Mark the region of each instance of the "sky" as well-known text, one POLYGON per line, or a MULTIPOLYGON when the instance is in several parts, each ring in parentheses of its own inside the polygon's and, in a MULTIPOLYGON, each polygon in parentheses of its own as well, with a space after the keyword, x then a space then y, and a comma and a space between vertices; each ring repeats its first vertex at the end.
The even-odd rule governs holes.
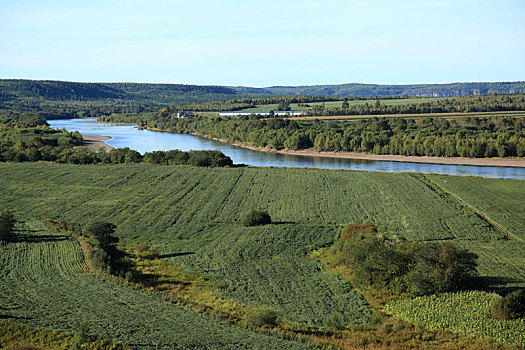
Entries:
POLYGON ((323 1, 271 0, 260 1, 206 0, 134 0, 124 1, 102 0, 0 0, 0 78, 40 79, 97 82, 140 82, 212 85, 251 86, 335 84, 352 82, 386 84, 437 83, 483 81, 525 81, 525 0, 327 0, 323 1))

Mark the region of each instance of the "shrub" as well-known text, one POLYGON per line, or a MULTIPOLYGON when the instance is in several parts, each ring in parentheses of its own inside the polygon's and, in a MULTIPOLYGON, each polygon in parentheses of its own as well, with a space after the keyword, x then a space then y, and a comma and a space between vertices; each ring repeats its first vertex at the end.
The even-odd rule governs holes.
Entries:
POLYGON ((110 272, 110 258, 108 254, 103 250, 97 247, 94 247, 88 251, 88 258, 90 262, 92 268, 98 271, 102 271, 108 273, 110 272))
POLYGON ((253 309, 247 311, 245 321, 247 326, 254 328, 268 326, 276 326, 278 323, 278 314, 274 310, 267 308, 260 309, 253 309))
POLYGON ((270 215, 265 211, 252 210, 247 216, 246 216, 243 222, 245 226, 253 226, 271 224, 272 221, 270 215))
POLYGON ((525 290, 518 290, 510 293, 500 300, 493 306, 492 313, 493 318, 501 320, 511 320, 525 317, 525 290))

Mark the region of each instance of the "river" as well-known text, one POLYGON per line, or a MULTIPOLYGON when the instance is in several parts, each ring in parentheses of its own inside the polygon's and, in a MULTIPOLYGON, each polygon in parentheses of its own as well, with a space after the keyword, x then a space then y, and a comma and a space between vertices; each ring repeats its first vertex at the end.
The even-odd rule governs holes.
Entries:
POLYGON ((141 153, 158 150, 164 150, 179 149, 183 151, 194 150, 218 150, 231 157, 234 163, 270 167, 306 167, 332 169, 343 169, 390 172, 411 172, 478 176, 496 178, 506 178, 525 179, 525 168, 476 166, 429 164, 383 161, 362 160, 289 155, 255 151, 192 135, 138 130, 137 125, 121 125, 97 123, 91 123, 97 119, 62 119, 60 120, 47 120, 51 127, 72 131, 76 130, 83 134, 90 134, 108 136, 112 137, 106 143, 116 148, 128 147, 141 153))

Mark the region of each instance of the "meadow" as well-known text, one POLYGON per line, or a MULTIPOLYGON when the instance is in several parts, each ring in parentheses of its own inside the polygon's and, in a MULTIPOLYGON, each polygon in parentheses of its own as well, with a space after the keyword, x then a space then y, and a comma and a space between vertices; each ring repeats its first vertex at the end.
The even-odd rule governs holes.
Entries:
MULTIPOLYGON (((393 240, 450 241, 480 254, 480 286, 489 290, 502 290, 525 286, 524 255, 523 243, 517 234, 508 235, 524 219, 517 200, 525 188, 524 180, 487 180, 487 191, 469 192, 471 197, 441 184, 446 181, 459 187, 482 186, 485 179, 445 176, 283 168, 201 168, 186 166, 159 166, 147 164, 107 165, 84 165, 37 163, 2 163, 0 167, 0 206, 8 208, 22 221, 53 220, 77 230, 92 218, 109 221, 117 225, 116 234, 124 245, 134 247, 145 244, 158 251, 158 257, 214 283, 218 296, 251 307, 266 307, 276 311, 283 325, 312 330, 326 330, 336 316, 343 328, 368 327, 375 317, 364 297, 343 277, 324 268, 321 262, 308 257, 313 250, 330 246, 339 239, 341 228, 349 224, 373 223, 381 235, 393 240), (252 209, 265 210, 272 216, 273 224, 246 228, 241 222, 252 209), (508 211, 507 217, 516 216, 515 221, 492 218, 490 203, 495 197, 503 199, 498 205, 508 211), (515 193, 515 197, 499 194, 506 189, 515 193)), ((159 301, 152 297, 99 280, 87 273, 75 240, 64 237, 34 244, 25 242, 4 246, 2 279, 16 278, 17 283, 2 283, 3 295, 18 295, 21 301, 7 299, 18 318, 38 313, 38 318, 17 320, 30 325, 74 331, 72 324, 80 317, 76 308, 96 293, 102 309, 125 313, 144 307, 142 314, 152 315, 158 312, 164 323, 174 323, 177 317, 184 319, 190 329, 175 327, 165 331, 164 340, 184 332, 183 342, 193 343, 197 327, 215 327, 203 316, 159 301), (54 295, 73 293, 87 293, 78 302, 68 297, 63 305, 51 305, 54 295), (45 276, 34 292, 25 296, 21 291, 45 276), (64 318, 52 325, 53 314, 64 318), (68 256, 64 260, 53 259, 58 255, 68 256)), ((147 337, 148 328, 139 332, 130 327, 143 327, 134 316, 120 317, 94 330, 97 335, 133 343, 147 337)), ((240 334, 249 334, 255 342, 259 334, 236 332, 219 322, 217 331, 235 345, 240 334)), ((205 339, 204 348, 223 340, 205 339)))

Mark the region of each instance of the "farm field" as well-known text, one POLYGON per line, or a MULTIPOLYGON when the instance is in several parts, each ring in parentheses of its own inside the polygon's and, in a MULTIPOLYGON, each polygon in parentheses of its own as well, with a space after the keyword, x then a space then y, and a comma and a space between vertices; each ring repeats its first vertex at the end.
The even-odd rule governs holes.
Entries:
POLYGON ((523 242, 525 241, 525 181, 508 181, 496 179, 480 178, 453 177, 436 175, 427 175, 434 183, 467 205, 474 208, 488 219, 500 227, 514 239, 523 242))
POLYGON ((90 332, 131 346, 135 349, 174 349, 178 348, 225 349, 247 348, 274 349, 307 349, 307 344, 282 340, 266 336, 213 320, 175 305, 164 302, 152 295, 121 286, 115 283, 100 279, 88 273, 81 248, 76 240, 47 230, 41 223, 31 223, 22 230, 21 242, 0 246, 0 307, 3 313, 7 313, 11 321, 29 325, 63 330, 69 332, 75 332, 81 323, 86 323, 90 332))
POLYGON ((394 301, 386 305, 385 311, 410 321, 422 324, 430 329, 439 330, 451 330, 457 333, 469 336, 475 335, 501 344, 514 345, 520 347, 525 347, 525 319, 521 319, 509 321, 498 321, 491 318, 490 310, 496 299, 493 295, 482 292, 460 292, 458 293, 446 293, 439 295, 394 301))
MULTIPOLYGON (((384 105, 415 104, 438 100, 440 98, 407 98, 405 99, 379 99, 380 103, 384 105)), ((326 101, 324 102, 310 102, 306 103, 310 107, 300 106, 296 103, 291 103, 290 106, 291 110, 298 111, 306 111, 311 109, 315 106, 336 107, 341 108, 344 101, 326 101)), ((242 111, 265 111, 276 110, 279 104, 263 104, 253 108, 242 109, 242 111)), ((372 105, 376 104, 376 99, 369 99, 367 100, 349 100, 348 103, 350 106, 363 105, 367 104, 372 105)))
MULTIPOLYGON (((341 276, 324 270, 321 263, 307 257, 312 250, 332 245, 338 239, 342 226, 350 224, 374 223, 379 233, 392 239, 453 242, 480 255, 480 285, 492 291, 525 286, 525 250, 519 240, 506 240, 506 236, 477 215, 486 199, 474 198, 467 207, 427 185, 419 175, 367 172, 282 168, 199 168, 183 166, 160 166, 141 164, 79 166, 64 164, 34 163, 1 163, 0 168, 0 206, 7 208, 22 220, 33 222, 46 218, 78 227, 94 217, 117 224, 116 234, 124 244, 132 246, 146 243, 158 251, 160 257, 214 282, 221 297, 249 306, 268 307, 276 311, 283 323, 303 328, 323 329, 333 316, 340 318, 346 327, 368 325, 373 317, 370 308, 362 296, 341 276), (273 224, 257 227, 244 227, 241 222, 251 209, 267 210, 273 218, 273 224)), ((50 258, 45 266, 65 263, 58 274, 69 280, 55 283, 64 288, 78 277, 83 286, 96 278, 87 274, 82 259, 73 257, 76 243, 67 237, 35 244, 24 242, 7 249, 18 249, 4 259, 33 259, 32 255, 50 258), (58 262, 50 257, 65 253, 72 262, 58 262)), ((51 291, 45 287, 23 299, 29 310, 16 316, 32 314, 51 291), (37 306, 30 306, 32 297, 37 301, 37 306)), ((71 332, 74 328, 69 324, 77 316, 74 305, 64 312, 51 305, 49 309, 65 318, 63 327, 71 332)), ((120 289, 109 300, 140 297, 133 305, 149 304, 141 298, 149 297, 126 289, 120 295, 120 289)), ((475 184, 484 179, 467 177, 461 178, 431 175, 427 178, 435 182, 447 180, 475 184)), ((521 180, 492 180, 503 189, 521 189, 525 182, 521 180)), ((33 326, 52 327, 43 311, 41 319, 19 320, 33 326)), ((125 331, 105 325, 118 335, 110 339, 127 339, 129 323, 137 326, 135 321, 126 322, 125 331)), ((499 205, 519 217, 514 200, 510 197, 499 205)), ((184 317, 196 318, 203 322, 201 316, 173 306, 173 313, 184 313, 184 317)), ((506 229, 515 227, 511 220, 500 224, 506 229)), ((157 306, 147 306, 146 310, 153 313, 157 306)), ((108 337, 102 328, 96 335, 108 337)), ((173 316, 161 314, 169 323, 173 316)), ((151 305, 166 305, 158 300, 151 305)), ((138 339, 143 333, 132 333, 138 339)), ((105 291, 97 295, 105 299, 105 291)), ((15 264, 13 260, 7 260, 6 264, 15 264)), ((460 202, 468 201, 458 195, 460 202)), ((177 326, 171 332, 180 332, 177 326)), ((4 273, 3 279, 12 275, 4 273)))

